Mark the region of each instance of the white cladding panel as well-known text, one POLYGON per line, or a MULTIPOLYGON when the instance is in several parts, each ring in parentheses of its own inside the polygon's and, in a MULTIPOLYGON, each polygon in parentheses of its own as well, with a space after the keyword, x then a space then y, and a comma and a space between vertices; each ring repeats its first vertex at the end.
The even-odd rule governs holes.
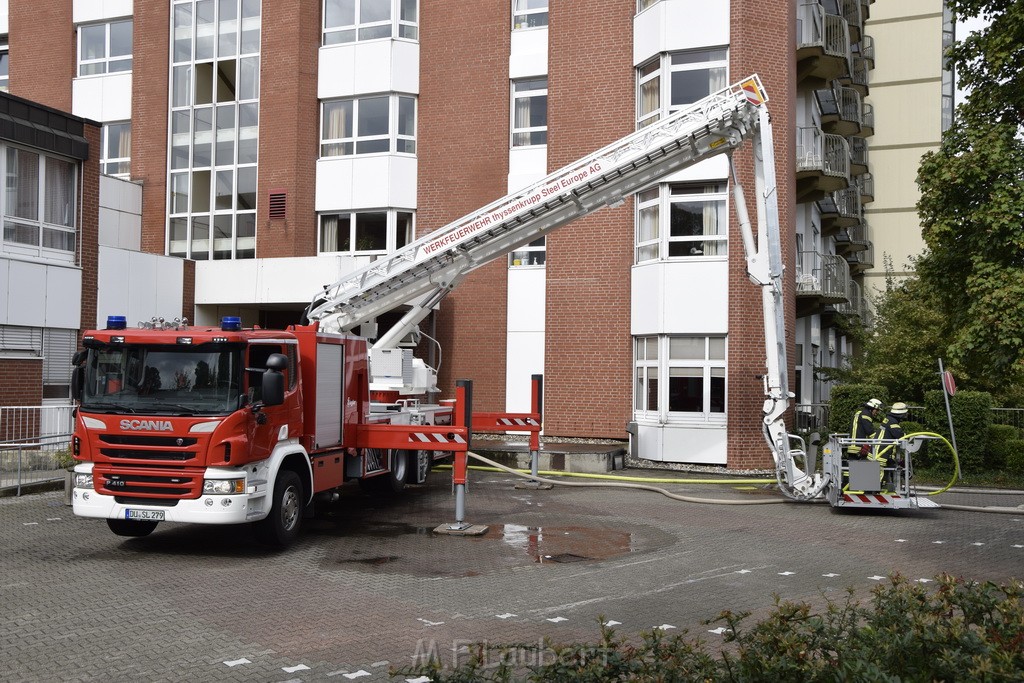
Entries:
POLYGON ((141 184, 101 174, 99 197, 99 245, 129 249, 137 251, 141 250, 141 184))
POLYGON ((548 174, 547 167, 547 145, 543 145, 524 147, 510 147, 509 158, 508 193, 512 193, 524 188, 542 179, 548 174))
POLYGON ((196 305, 222 304, 309 303, 318 292, 322 292, 324 285, 339 280, 345 275, 371 263, 371 257, 325 256, 307 257, 202 261, 196 263, 196 305))
POLYGON ((727 431, 725 425, 704 426, 659 425, 639 423, 637 427, 637 455, 641 458, 654 461, 669 462, 680 462, 717 465, 726 464, 727 442, 727 431))
POLYGON ((119 73, 75 78, 72 82, 73 95, 72 111, 74 115, 100 122, 128 121, 131 116, 132 72, 119 73))
POLYGON ((344 345, 317 343, 316 421, 315 444, 317 448, 325 448, 340 444, 342 440, 343 408, 343 394, 344 386, 343 375, 344 345))
POLYGON ((183 261, 177 258, 100 245, 99 256, 96 326, 103 327, 108 315, 125 315, 130 326, 155 317, 163 317, 169 320, 182 315, 184 282, 183 261))
POLYGON ((133 0, 73 0, 73 23, 78 24, 132 16, 133 12, 133 0))
POLYGON ((337 158, 321 159, 316 162, 316 188, 315 207, 317 212, 368 209, 377 209, 389 207, 412 209, 416 207, 416 184, 417 162, 416 157, 392 155, 374 155, 337 158))
POLYGON ((509 268, 508 273, 506 363, 506 412, 528 412, 531 407, 531 375, 544 373, 545 335, 545 294, 546 272, 544 268, 509 268))
POLYGON ((322 46, 319 51, 318 96, 321 100, 359 95, 393 92, 415 94, 419 93, 419 47, 418 42, 391 40, 382 40, 340 45, 322 46))
POLYGON ((548 29, 546 27, 536 29, 512 31, 511 36, 509 68, 509 79, 514 79, 545 75, 548 71, 547 59, 548 47, 548 29))
POLYGON ((79 329, 81 322, 81 291, 82 283, 81 270, 76 267, 7 259, 0 259, 0 324, 33 327, 50 327, 70 329, 79 329))
POLYGON ((632 299, 631 334, 635 336, 658 334, 725 334, 728 330, 728 262, 723 259, 706 258, 681 262, 640 264, 632 268, 632 299))
POLYGON ((659 53, 711 47, 726 46, 730 43, 730 3, 724 0, 709 2, 705 0, 663 0, 636 15, 634 19, 634 64, 639 65, 659 53))

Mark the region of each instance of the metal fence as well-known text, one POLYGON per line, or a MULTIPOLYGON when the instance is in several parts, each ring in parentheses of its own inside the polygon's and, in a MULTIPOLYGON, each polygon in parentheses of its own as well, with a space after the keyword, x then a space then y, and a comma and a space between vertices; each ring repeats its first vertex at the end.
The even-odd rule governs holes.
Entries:
POLYGON ((70 441, 73 430, 73 406, 67 405, 51 406, 0 406, 0 492, 20 495, 23 487, 33 484, 63 480, 66 466, 70 462, 69 451, 70 441))
POLYGON ((65 480, 66 465, 70 462, 69 452, 71 433, 63 433, 37 438, 6 441, 0 444, 0 492, 7 494, 21 495, 23 488, 30 485, 65 480))

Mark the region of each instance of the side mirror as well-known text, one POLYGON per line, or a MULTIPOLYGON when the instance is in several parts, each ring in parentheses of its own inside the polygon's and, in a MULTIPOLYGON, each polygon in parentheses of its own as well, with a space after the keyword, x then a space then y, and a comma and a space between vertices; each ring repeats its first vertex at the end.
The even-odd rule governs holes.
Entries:
POLYGON ((288 360, 284 354, 271 354, 267 360, 267 370, 262 377, 262 401, 265 406, 281 405, 284 401, 285 385, 285 376, 282 371, 287 368, 288 360))
POLYGON ((72 398, 80 402, 82 398, 82 390, 85 382, 84 378, 85 370, 84 366, 79 365, 79 366, 73 368, 71 379, 71 394, 72 398))

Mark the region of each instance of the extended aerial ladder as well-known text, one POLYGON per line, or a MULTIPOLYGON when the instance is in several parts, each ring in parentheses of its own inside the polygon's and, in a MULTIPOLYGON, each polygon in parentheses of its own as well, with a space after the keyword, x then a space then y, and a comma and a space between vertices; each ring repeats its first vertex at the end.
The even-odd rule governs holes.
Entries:
POLYGON ((742 189, 736 177, 733 184, 749 276, 762 290, 767 356, 763 429, 776 463, 780 485, 787 496, 800 499, 818 496, 823 486, 822 476, 804 472, 805 451, 797 438, 788 435, 782 418, 789 404, 783 309, 783 275, 770 118, 766 109, 767 96, 758 76, 752 75, 685 108, 421 238, 326 287, 309 306, 305 316, 327 332, 349 332, 398 307, 410 306, 399 321, 373 342, 372 352, 395 348, 465 276, 477 268, 604 206, 617 205, 627 196, 672 173, 719 154, 731 152, 750 139, 754 144, 758 229, 756 239, 748 219, 742 189))

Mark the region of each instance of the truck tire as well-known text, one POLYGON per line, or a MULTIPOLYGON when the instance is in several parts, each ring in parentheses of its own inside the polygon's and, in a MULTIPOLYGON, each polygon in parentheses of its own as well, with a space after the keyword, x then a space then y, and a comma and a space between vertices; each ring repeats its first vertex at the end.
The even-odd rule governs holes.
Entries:
POLYGON ((301 482, 297 474, 289 470, 281 470, 275 482, 271 511, 266 518, 256 523, 257 536, 262 543, 282 548, 286 547, 293 543, 299 534, 305 506, 305 499, 301 482))
POLYGON ((107 524, 110 530, 115 534, 119 536, 130 537, 143 537, 147 536, 153 532, 157 526, 159 522, 155 521, 140 521, 121 519, 107 519, 107 524))
POLYGON ((401 493, 413 475, 412 468, 415 462, 410 463, 410 453, 406 451, 392 451, 391 462, 391 469, 389 473, 359 480, 360 487, 366 492, 374 495, 391 496, 401 493))

